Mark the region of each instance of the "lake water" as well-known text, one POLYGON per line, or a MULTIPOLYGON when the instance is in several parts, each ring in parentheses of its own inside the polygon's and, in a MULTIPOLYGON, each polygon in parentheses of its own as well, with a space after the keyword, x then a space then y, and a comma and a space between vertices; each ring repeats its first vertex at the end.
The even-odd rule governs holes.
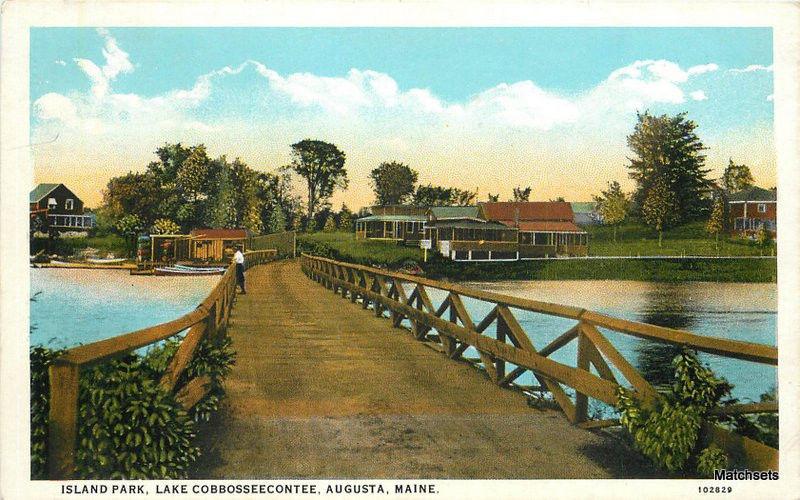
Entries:
MULTIPOLYGON (((697 334, 776 346, 777 290, 776 284, 710 283, 659 283, 620 281, 506 281, 487 283, 462 283, 468 287, 529 299, 581 307, 621 318, 690 331, 697 334)), ((778 384, 776 367, 700 353, 700 358, 718 374, 734 384, 733 396, 743 401, 758 401, 760 395, 778 384)), ((602 329, 601 330, 623 356, 653 381, 663 380, 673 372, 669 364, 675 351, 661 344, 602 329)), ((541 348, 574 325, 576 321, 513 309, 514 314, 537 348, 541 348)), ((465 305, 476 324, 490 311, 493 305, 464 297, 465 305)), ((574 341, 551 355, 551 359, 575 366, 578 343, 574 341)), ((436 306, 446 297, 444 293, 429 289, 429 293, 436 306)), ((529 372, 516 380, 523 384, 536 384, 529 372)))
POLYGON ((221 276, 177 277, 133 276, 124 270, 45 269, 31 269, 31 296, 36 298, 30 303, 31 344, 60 348, 89 343, 172 320, 191 311, 206 297, 221 276))
MULTIPOLYGON (((586 308, 621 318, 687 330, 698 334, 772 345, 776 345, 777 289, 775 284, 688 283, 674 284, 619 281, 508 281, 487 283, 464 283, 469 287, 525 298, 586 308)), ((96 341, 168 321, 193 310, 209 293, 220 276, 190 277, 130 276, 127 271, 109 270, 51 269, 31 269, 31 294, 37 297, 31 304, 31 343, 59 348, 96 341)), ((777 371, 775 367, 701 354, 701 358, 717 373, 735 385, 734 396, 744 400, 758 401, 758 396, 776 385, 777 371)), ((669 362, 675 353, 651 342, 604 330, 607 337, 627 359, 652 379, 662 378, 671 372, 669 362)), ((514 309, 515 315, 537 348, 541 348, 573 325, 574 321, 514 309)), ((490 311, 493 305, 464 297, 464 302, 476 324, 490 311)), ((575 366, 576 341, 551 355, 552 359, 575 366)), ((428 292, 437 307, 446 294, 429 288, 428 292)), ((534 384, 529 372, 517 381, 524 384, 534 384)), ((468 350, 466 354, 476 356, 474 351, 468 350)))

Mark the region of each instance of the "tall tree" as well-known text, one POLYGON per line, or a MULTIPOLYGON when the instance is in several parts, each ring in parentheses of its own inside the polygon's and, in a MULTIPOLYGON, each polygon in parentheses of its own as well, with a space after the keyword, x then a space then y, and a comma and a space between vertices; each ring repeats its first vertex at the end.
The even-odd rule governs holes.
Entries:
POLYGON ((430 184, 418 186, 412 198, 412 204, 416 206, 465 206, 473 204, 478 193, 471 191, 448 187, 436 186, 430 184))
POLYGON ((532 190, 530 186, 523 189, 518 186, 513 189, 513 200, 511 201, 518 202, 528 202, 530 197, 531 192, 532 190))
POLYGON ((717 250, 719 250, 719 234, 723 231, 724 225, 724 201, 721 196, 717 196, 714 200, 709 218, 706 224, 706 232, 715 236, 715 245, 717 250))
POLYGON ((677 206, 677 198, 664 179, 659 178, 653 183, 649 189, 642 205, 642 213, 644 221, 658 232, 658 243, 660 249, 662 247, 663 231, 678 221, 677 206))
POLYGON ((337 215, 338 224, 338 228, 347 231, 352 231, 354 228, 355 214, 343 203, 337 215))
POLYGON ((671 191, 671 195, 675 200, 674 210, 678 223, 695 219, 702 215, 709 206, 709 182, 706 177, 709 170, 705 168, 705 156, 702 152, 706 149, 695 132, 698 124, 686 118, 686 114, 653 116, 646 112, 637 114, 637 123, 632 134, 627 137, 627 142, 634 156, 629 158, 629 176, 637 183, 637 188, 633 195, 634 206, 643 212, 645 200, 656 183, 661 182, 663 187, 671 191))
MULTIPOLYGON (((161 206, 163 202, 164 195, 156 177, 151 173, 130 173, 110 179, 103 193, 103 212, 108 221, 116 221, 127 215, 136 215, 146 228, 162 215, 161 206)), ((162 214, 169 217, 173 214, 162 214)))
POLYGON ((618 225, 624 221, 628 213, 630 202, 628 198, 617 181, 608 182, 608 190, 601 191, 601 195, 593 197, 597 204, 597 212, 600 216, 603 224, 612 226, 613 240, 616 244, 617 229, 618 225))
POLYGON ((307 218, 312 220, 319 205, 327 201, 333 193, 336 188, 346 189, 348 181, 345 165, 345 154, 332 144, 317 140, 306 139, 291 145, 293 158, 290 168, 306 181, 307 193, 307 218))
POLYGON ((729 159, 729 163, 724 172, 721 180, 722 188, 729 194, 737 192, 752 186, 754 185, 754 180, 748 166, 743 164, 741 165, 737 165, 733 163, 732 159, 729 159))
POLYGON ((274 207, 267 224, 266 228, 269 233, 276 233, 285 231, 287 223, 286 218, 281 207, 279 206, 274 207))
POLYGON ((458 206, 468 206, 473 204, 477 196, 477 192, 472 191, 468 190, 463 190, 456 188, 452 188, 452 204, 458 206))
POLYGON ((393 161, 391 162, 384 162, 370 172, 370 181, 373 187, 378 205, 393 205, 402 204, 408 201, 413 193, 418 177, 418 172, 412 169, 407 165, 393 161))
POLYGON ((488 193, 488 202, 498 202, 500 197, 499 193, 494 195, 490 193, 488 193))

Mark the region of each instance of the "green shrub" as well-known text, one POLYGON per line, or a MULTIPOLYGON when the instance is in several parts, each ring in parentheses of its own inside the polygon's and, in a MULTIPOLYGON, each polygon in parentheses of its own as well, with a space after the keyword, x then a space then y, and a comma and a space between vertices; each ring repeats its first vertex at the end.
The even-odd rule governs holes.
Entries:
POLYGON ((46 479, 46 467, 49 413, 49 382, 48 367, 52 361, 61 355, 63 351, 34 346, 30 351, 30 364, 31 368, 30 389, 31 459, 31 478, 36 479, 46 479))
POLYGON ((728 464, 728 458, 723 451, 713 444, 700 452, 697 459, 697 473, 701 476, 710 478, 714 476, 714 470, 726 469, 728 464))
MULTIPOLYGON (((197 422, 209 420, 212 412, 217 410, 224 393, 222 382, 234 363, 235 354, 228 335, 220 335, 213 339, 205 338, 199 345, 194 357, 178 381, 178 387, 198 376, 209 375, 212 381, 211 391, 187 413, 172 395, 160 387, 159 382, 179 346, 179 339, 170 339, 150 349, 145 356, 133 355, 83 371, 80 378, 78 443, 76 462, 76 476, 80 478, 105 479, 169 479, 186 477, 188 468, 199 456, 200 450, 193 444, 197 422)), ((31 350, 31 450, 32 479, 46 478, 49 385, 47 367, 62 352, 34 346, 31 350)))

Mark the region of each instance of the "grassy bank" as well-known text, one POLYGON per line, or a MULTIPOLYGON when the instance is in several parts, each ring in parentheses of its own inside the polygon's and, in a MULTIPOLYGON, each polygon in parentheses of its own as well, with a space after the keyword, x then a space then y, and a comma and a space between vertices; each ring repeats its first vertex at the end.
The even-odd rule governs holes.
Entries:
POLYGON ((720 235, 718 244, 705 230, 705 222, 694 222, 664 231, 662 247, 658 247, 657 232, 635 221, 626 223, 617 228, 616 243, 613 238, 613 228, 606 226, 585 226, 584 228, 589 234, 589 254, 595 256, 652 256, 656 255, 669 256, 691 255, 704 256, 744 256, 773 255, 775 245, 764 248, 751 241, 739 238, 731 238, 726 235, 720 235))
MULTIPOLYGON (((334 232, 306 234, 298 236, 298 245, 301 251, 358 264, 392 268, 397 268, 409 260, 418 261, 429 277, 457 281, 490 281, 514 279, 542 280, 595 279, 609 279, 665 282, 698 281, 737 282, 774 282, 776 278, 776 261, 772 259, 677 259, 673 260, 649 259, 546 260, 493 263, 468 263, 454 262, 429 252, 429 262, 422 264, 422 252, 416 248, 400 246, 390 242, 356 240, 351 233, 334 232)), ((749 244, 732 242, 731 246, 738 249, 754 250, 749 244)), ((687 238, 681 241, 688 249, 691 239, 687 238)), ((759 254, 739 252, 741 256, 759 254)), ((642 251, 642 255, 659 253, 642 251)), ((681 255, 679 250, 670 255, 681 255)), ((677 245, 671 248, 677 250, 681 247, 677 245)), ((685 251, 688 255, 697 253, 685 251)), ((601 233, 608 228, 601 228, 601 233)))
POLYGON ((661 282, 703 281, 716 282, 776 282, 776 259, 682 259, 674 260, 652 259, 624 259, 524 261, 501 263, 460 263, 438 258, 423 266, 428 276, 435 279, 448 279, 456 281, 490 281, 516 279, 525 280, 570 280, 574 279, 625 280, 661 282))
MULTIPOLYGON (((122 237, 114 234, 101 236, 66 238, 54 238, 51 243, 48 253, 64 256, 71 256, 89 247, 96 249, 102 257, 110 252, 119 257, 127 257, 130 253, 129 246, 122 237)), ((47 248, 47 238, 34 238, 31 245, 31 255, 35 254, 42 250, 47 248)))
POLYGON ((336 232, 327 233, 318 231, 318 233, 298 234, 298 250, 305 252, 330 258, 365 265, 395 268, 400 266, 407 261, 422 262, 422 251, 417 247, 402 246, 392 242, 368 240, 356 240, 354 233, 336 232))

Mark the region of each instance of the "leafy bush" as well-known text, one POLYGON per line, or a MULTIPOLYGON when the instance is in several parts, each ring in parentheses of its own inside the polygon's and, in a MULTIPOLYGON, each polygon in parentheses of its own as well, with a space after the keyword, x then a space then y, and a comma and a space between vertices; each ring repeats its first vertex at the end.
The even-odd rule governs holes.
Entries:
POLYGON ((713 444, 700 452, 697 459, 697 471, 699 475, 706 477, 713 477, 715 470, 726 469, 728 464, 728 458, 723 451, 713 444))
POLYGON ((184 478, 189 467, 199 455, 199 449, 191 444, 195 434, 195 424, 178 402, 141 368, 141 357, 128 356, 121 360, 103 364, 82 374, 79 402, 79 425, 76 462, 78 478, 149 479, 184 478))
MULTIPOLYGON (((708 367, 702 365, 693 351, 684 348, 672 361, 674 377, 671 385, 661 393, 662 397, 648 405, 643 404, 627 389, 620 387, 617 392, 618 400, 617 409, 620 413, 620 422, 629 431, 637 448, 652 461, 672 472, 692 470, 701 476, 712 477, 714 469, 726 468, 730 458, 713 444, 704 449, 700 449, 700 431, 703 421, 727 427, 741 435, 752 438, 776 448, 778 443, 778 414, 716 416, 708 412, 715 407, 740 403, 730 396, 733 386, 724 379, 716 377, 708 367)), ((774 401, 778 397, 773 389, 761 396, 761 401, 774 401)))
MULTIPOLYGON (((179 346, 179 339, 170 339, 150 349, 145 356, 132 355, 83 371, 80 378, 78 443, 76 462, 76 476, 81 478, 112 479, 165 479, 186 477, 188 468, 199 456, 200 450, 193 444, 197 422, 209 420, 211 413, 217 410, 224 393, 221 382, 230 371, 235 356, 229 336, 221 335, 213 339, 206 338, 200 343, 194 357, 178 382, 179 387, 197 376, 209 375, 213 383, 209 394, 189 411, 185 411, 172 395, 160 387, 159 382, 179 346)), ((31 448, 32 478, 39 479, 46 478, 46 468, 49 398, 48 365, 62 352, 34 346, 31 350, 31 448)))
POLYGON ((48 367, 52 361, 61 355, 63 351, 52 350, 36 346, 30 349, 30 364, 31 368, 30 393, 31 453, 31 475, 33 479, 46 479, 46 466, 49 414, 49 384, 48 367))
POLYGON ((718 379, 711 370, 702 365, 693 351, 685 349, 673 359, 672 364, 675 370, 673 385, 657 400, 648 405, 643 405, 625 388, 619 387, 617 408, 620 413, 620 422, 630 433, 637 448, 652 461, 672 472, 684 471, 689 463, 695 463, 695 467, 700 474, 698 457, 704 456, 703 467, 707 466, 714 456, 711 451, 698 450, 701 426, 709 410, 719 404, 722 398, 730 394, 731 386, 723 379, 718 379))

